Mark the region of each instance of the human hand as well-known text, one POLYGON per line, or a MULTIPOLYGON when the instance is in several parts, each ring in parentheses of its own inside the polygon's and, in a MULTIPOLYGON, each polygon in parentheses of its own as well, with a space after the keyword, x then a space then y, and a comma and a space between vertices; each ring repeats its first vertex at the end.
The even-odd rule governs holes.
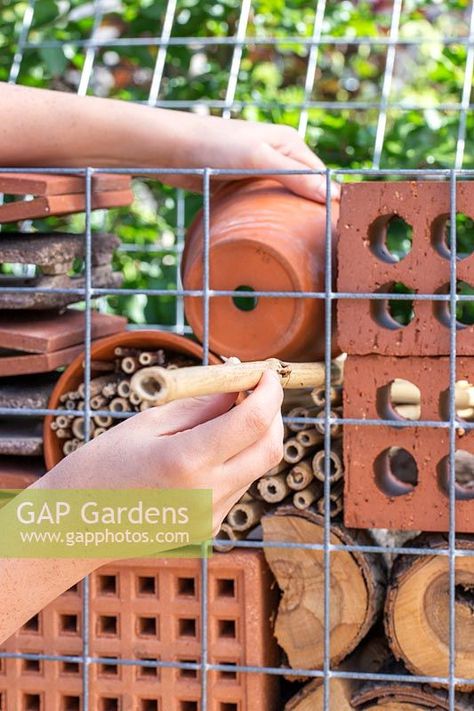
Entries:
POLYGON ((283 428, 281 410, 283 393, 278 377, 270 371, 264 373, 258 386, 246 399, 233 408, 237 395, 226 394, 181 400, 159 407, 151 408, 119 424, 67 457, 52 471, 49 486, 53 486, 59 474, 63 486, 78 488, 156 488, 213 489, 213 530, 215 534, 229 510, 240 498, 253 481, 281 461, 283 454, 283 428))

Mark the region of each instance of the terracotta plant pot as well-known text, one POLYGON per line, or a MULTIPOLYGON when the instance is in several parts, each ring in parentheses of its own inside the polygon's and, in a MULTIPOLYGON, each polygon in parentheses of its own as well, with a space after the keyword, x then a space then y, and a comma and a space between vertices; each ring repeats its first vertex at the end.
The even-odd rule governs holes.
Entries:
MULTIPOLYGON (((184 337, 174 334, 157 330, 144 330, 142 331, 127 331, 93 342, 91 348, 91 360, 96 361, 102 360, 107 361, 113 358, 115 348, 119 346, 133 348, 139 348, 155 350, 162 348, 166 351, 182 354, 196 358, 198 364, 202 361, 203 350, 200 345, 184 337)), ((54 409, 60 407, 60 398, 62 394, 71 390, 75 390, 84 378, 83 361, 85 356, 81 353, 66 369, 57 382, 51 395, 48 407, 54 409)), ((64 456, 61 446, 61 442, 51 428, 52 416, 46 416, 44 420, 44 454, 47 470, 56 465, 64 456)), ((209 356, 209 362, 213 364, 221 362, 212 352, 209 356)), ((94 377, 95 373, 93 371, 90 376, 94 377)))
MULTIPOLYGON (((233 182, 216 191, 211 201, 210 220, 210 288, 214 290, 248 291, 325 291, 325 206, 298 196, 271 180, 245 180, 233 182)), ((324 352, 324 301, 317 299, 287 298, 237 298, 220 296, 210 298, 210 344, 213 351, 225 355, 235 355, 244 360, 278 357, 289 360, 310 360, 323 358, 324 352)), ((203 289, 203 214, 199 212, 188 232, 182 265, 182 275, 185 290, 203 289)), ((185 297, 186 317, 199 339, 203 336, 203 298, 185 297)), ((335 251, 335 227, 338 216, 338 203, 332 203, 333 232, 333 255, 335 251)))

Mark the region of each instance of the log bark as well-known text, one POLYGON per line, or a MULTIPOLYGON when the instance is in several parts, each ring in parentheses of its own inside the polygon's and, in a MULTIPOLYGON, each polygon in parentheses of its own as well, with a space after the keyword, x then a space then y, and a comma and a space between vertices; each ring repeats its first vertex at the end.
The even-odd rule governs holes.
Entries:
MULTIPOLYGON (((323 664, 324 632, 324 551, 292 548, 264 547, 264 553, 283 594, 275 624, 275 636, 287 655, 291 667, 304 669, 321 668, 323 664)), ((331 667, 339 664, 358 644, 372 626, 382 606, 385 586, 385 568, 379 556, 359 552, 333 551, 330 558, 331 570, 331 636, 330 653, 331 667)), ((264 542, 273 541, 310 543, 323 543, 324 527, 323 517, 311 511, 299 511, 292 507, 285 507, 278 510, 277 515, 267 516, 262 519, 264 542)), ((338 524, 331 524, 331 544, 371 543, 371 538, 363 531, 351 531, 338 524)))
MULTIPOLYGON (((396 659, 401 659, 413 674, 448 677, 449 649, 449 563, 447 556, 414 556, 406 553, 395 560, 385 602, 385 627, 388 640, 396 659)), ((474 679, 474 557, 456 557, 455 619, 456 623, 456 649, 455 672, 458 677, 474 679)), ((434 549, 448 548, 447 535, 435 534, 423 534, 411 542, 412 546, 434 549)), ((474 536, 464 534, 457 538, 457 548, 474 550, 474 536)), ((463 690, 473 690, 474 686, 464 686, 463 690)))

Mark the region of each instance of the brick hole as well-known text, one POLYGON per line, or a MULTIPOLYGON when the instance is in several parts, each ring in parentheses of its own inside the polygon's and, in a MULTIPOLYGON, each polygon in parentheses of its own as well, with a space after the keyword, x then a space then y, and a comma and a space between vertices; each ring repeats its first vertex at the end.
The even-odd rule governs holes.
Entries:
POLYGON ((61 614, 59 617, 59 628, 61 633, 72 634, 78 634, 79 630, 79 622, 78 615, 74 614, 61 614))
POLYGON ((23 711, 43 711, 43 705, 41 700, 41 696, 38 694, 32 694, 28 693, 24 694, 23 701, 23 711))
POLYGON ((181 577, 177 579, 177 594, 180 596, 195 597, 196 593, 196 582, 194 577, 181 577))
POLYGON ((191 701, 187 700, 185 701, 180 701, 179 711, 198 711, 199 709, 198 701, 191 701))
MULTIPOLYGON (((178 674, 180 678, 197 679, 198 673, 198 669, 188 669, 178 668, 178 674)), ((177 662, 184 664, 197 663, 197 659, 181 659, 177 662)))
POLYGON ((102 615, 98 617, 98 630, 99 634, 104 635, 117 635, 118 631, 118 620, 116 616, 102 615))
MULTIPOLYGON (((469 500, 474 499, 474 454, 465 450, 460 449, 455 452, 455 498, 458 500, 469 500)), ((438 481, 441 489, 446 496, 449 496, 449 475, 450 469, 449 454, 441 460, 438 466, 438 481)))
POLYGON ((222 619, 218 621, 218 636, 221 638, 236 638, 236 624, 235 620, 226 620, 222 619))
POLYGON ((80 697, 76 696, 64 696, 62 702, 61 711, 80 711, 81 707, 81 701, 80 697))
MULTIPOLYGON (((145 666, 137 665, 137 676, 140 678, 159 678, 159 668, 155 666, 145 666)), ((140 662, 157 662, 158 660, 154 658, 140 658, 140 662)))
POLYGON ((418 468, 415 459, 407 450, 397 447, 390 447, 379 454, 374 463, 375 481, 380 490, 389 497, 400 496, 413 492, 418 482, 418 468))
POLYGON ((219 711, 239 711, 239 708, 237 703, 231 702, 221 702, 220 704, 219 711))
MULTIPOLYGON (((460 420, 466 422, 470 422, 474 421, 474 386, 469 380, 459 380, 455 382, 456 400, 456 417, 460 420)), ((448 388, 441 394, 439 406, 440 416, 443 420, 449 420, 450 414, 450 394, 448 388)))
POLYGON ((23 662, 22 669, 23 673, 30 674, 30 673, 37 674, 41 672, 41 661, 37 659, 24 659, 23 662))
POLYGON ((217 595, 218 597, 235 598, 236 596, 236 590, 235 579, 229 578, 220 578, 216 580, 217 595))
POLYGON ((116 595, 118 590, 117 579, 117 575, 98 575, 98 587, 100 595, 116 595))
POLYGON ((158 626, 156 617, 143 617, 139 616, 138 619, 138 635, 143 636, 150 636, 157 637, 158 626))
POLYGON ((113 663, 117 659, 114 657, 105 657, 106 659, 110 659, 112 663, 100 663, 99 666, 99 674, 103 676, 117 676, 119 671, 117 663, 113 663))
POLYGON ((67 661, 63 662, 62 661, 61 669, 61 673, 64 674, 72 674, 76 675, 80 673, 80 666, 78 662, 74 662, 67 661))
POLYGON ((32 633, 40 633, 40 617, 38 613, 32 617, 25 623, 21 629, 21 631, 32 633))
POLYGON ((154 699, 142 699, 140 705, 140 711, 159 711, 159 704, 158 700, 154 699))
MULTIPOLYGON (((474 251, 474 221, 468 216, 463 213, 456 213, 456 252, 458 261, 464 259, 471 255, 474 251)), ((451 253, 451 221, 449 215, 444 215, 437 218, 432 225, 432 241, 433 245, 440 255, 449 260, 451 253)))
POLYGON ((100 705, 99 707, 100 711, 120 711, 120 702, 119 698, 115 697, 105 697, 100 700, 100 705))
POLYGON ((416 420, 420 419, 421 413, 421 392, 419 387, 412 382, 404 379, 396 379, 387 385, 382 387, 377 390, 376 399, 377 410, 380 417, 384 419, 404 420, 416 420))
MULTIPOLYGON (((389 330, 397 330, 407 326, 413 321, 415 314, 413 299, 393 299, 383 300, 379 299, 371 301, 371 314, 373 319, 382 327, 389 330)), ((377 291, 378 293, 395 294, 414 294, 415 290, 407 286, 401 282, 393 282, 381 286, 377 291)))
MULTIPOLYGON (((233 681, 237 680, 237 672, 235 671, 223 670, 219 670, 218 674, 219 680, 233 681)), ((235 662, 221 661, 217 663, 228 666, 236 666, 235 662)))
POLYGON ((196 619, 192 618, 182 618, 178 620, 178 631, 180 637, 191 637, 196 638, 196 619))
POLYGON ((155 576, 138 576, 137 583, 137 591, 139 595, 157 595, 157 581, 155 576))
MULTIPOLYGON (((472 297, 472 300, 458 301, 456 305, 456 322, 458 330, 466 327, 474 325, 474 287, 470 284, 466 282, 458 280, 456 283, 456 295, 463 296, 472 297)), ((446 328, 450 328, 450 316, 451 310, 449 301, 442 302, 434 302, 433 307, 434 313, 436 317, 446 328)), ((446 284, 436 292, 442 294, 450 294, 450 284, 446 284)))
POLYGON ((369 238, 370 249, 377 258, 386 263, 397 263, 406 257, 412 249, 413 235, 412 227, 402 218, 393 214, 380 216, 370 225, 368 234, 369 238))

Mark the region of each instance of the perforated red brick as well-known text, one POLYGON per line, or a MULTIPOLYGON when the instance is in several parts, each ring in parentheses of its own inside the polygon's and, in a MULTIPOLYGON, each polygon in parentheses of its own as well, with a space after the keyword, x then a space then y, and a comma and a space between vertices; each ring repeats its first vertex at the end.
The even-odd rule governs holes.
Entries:
MULTIPOLYGON (((389 292, 394 284, 401 283, 418 293, 433 294, 449 291, 449 250, 444 238, 444 229, 450 213, 450 186, 448 182, 372 182, 347 185, 343 187, 338 228, 338 291, 354 293, 389 292), (392 216, 400 216, 412 229, 412 247, 410 253, 400 261, 394 260, 384 244, 384 234, 392 216)), ((383 301, 339 299, 338 304, 338 342, 341 350, 351 354, 416 355, 449 355, 449 312, 446 303, 414 301, 414 319, 406 326, 401 326, 388 315, 386 305, 383 301)), ((457 186, 457 211, 474 219, 474 182, 459 182, 457 186)), ((474 326, 459 326, 457 352, 461 355, 473 354, 474 326)), ((457 263, 457 279, 474 286, 474 253, 457 263)))
MULTIPOLYGON (((111 663, 92 663, 90 667, 91 681, 91 707, 99 711, 200 711, 201 671, 114 664, 114 658, 138 660, 200 663, 202 630, 201 621, 201 563, 199 559, 140 560, 108 565, 93 575, 91 581, 90 654, 94 657, 111 658, 111 663)), ((271 633, 271 619, 276 604, 275 591, 269 571, 260 552, 248 550, 213 556, 209 561, 209 614, 208 663, 215 664, 274 666, 278 659, 276 643, 271 633)), ((41 670, 20 675, 18 660, 5 659, 0 674, 0 693, 6 695, 5 711, 28 711, 23 694, 32 693, 43 696, 41 711, 68 711, 64 696, 81 696, 80 668, 67 670, 58 662, 42 662, 41 670)), ((39 631, 19 632, 5 646, 10 651, 52 651, 70 654, 80 653, 80 592, 71 592, 62 596, 39 615, 39 631)), ((209 711, 278 711, 278 677, 264 674, 210 671, 208 678, 209 711)))
MULTIPOLYGON (((408 530, 445 531, 449 528, 449 500, 447 490, 447 459, 449 452, 449 430, 440 428, 375 426, 367 425, 356 426, 346 425, 344 436, 345 485, 344 516, 346 525, 358 528, 384 528, 408 530), (391 448, 403 449, 407 452, 394 452, 391 448), (394 457, 390 466, 389 450, 394 457)), ((449 358, 441 357, 403 358, 371 356, 349 356, 346 362, 344 378, 344 417, 361 419, 400 419, 389 402, 389 387, 395 378, 407 379, 421 390, 421 420, 445 421, 448 416, 449 358)), ((474 489, 469 486, 470 476, 465 479, 465 485, 457 484, 456 531, 463 532, 474 532, 474 489)), ((456 449, 465 451, 468 465, 470 454, 474 454, 474 432, 460 429, 456 438, 456 449)), ((457 379, 474 382, 474 358, 457 358, 457 379)))

